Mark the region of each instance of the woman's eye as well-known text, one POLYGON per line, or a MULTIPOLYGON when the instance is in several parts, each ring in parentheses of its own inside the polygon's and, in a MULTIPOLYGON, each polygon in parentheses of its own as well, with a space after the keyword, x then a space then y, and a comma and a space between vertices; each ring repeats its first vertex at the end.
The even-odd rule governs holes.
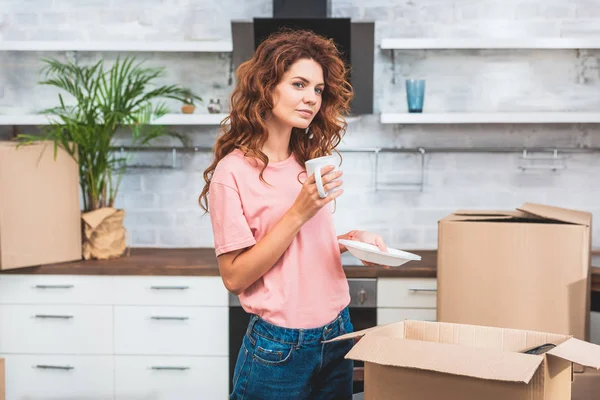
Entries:
POLYGON ((302 88, 304 87, 304 84, 301 82, 295 82, 293 85, 297 87, 302 88))
POLYGON ((317 94, 322 94, 323 92, 323 88, 316 88, 315 91, 317 94))

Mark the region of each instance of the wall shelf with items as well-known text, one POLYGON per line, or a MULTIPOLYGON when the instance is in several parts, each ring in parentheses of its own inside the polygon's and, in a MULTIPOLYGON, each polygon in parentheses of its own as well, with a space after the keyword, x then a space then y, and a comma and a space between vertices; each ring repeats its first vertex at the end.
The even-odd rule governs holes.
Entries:
POLYGON ((431 50, 454 49, 559 49, 600 49, 600 38, 383 38, 380 45, 381 49, 388 50, 431 50))
POLYGON ((450 113, 381 113, 379 121, 383 124, 545 124, 556 124, 563 123, 567 124, 590 123, 600 123, 600 113, 596 112, 479 112, 465 113, 454 112, 450 113))
MULTIPOLYGON (((151 123, 154 125, 193 125, 197 126, 204 125, 219 125, 220 123, 229 114, 167 114, 151 123)), ((50 120, 48 116, 40 114, 33 114, 31 115, 0 115, 0 125, 22 126, 31 125, 35 126, 42 125, 50 125, 50 120)))
POLYGON ((24 52, 29 51, 33 52, 38 51, 98 51, 109 52, 113 51, 138 52, 199 52, 228 53, 232 52, 233 46, 232 41, 121 41, 0 41, 0 51, 17 51, 24 52))

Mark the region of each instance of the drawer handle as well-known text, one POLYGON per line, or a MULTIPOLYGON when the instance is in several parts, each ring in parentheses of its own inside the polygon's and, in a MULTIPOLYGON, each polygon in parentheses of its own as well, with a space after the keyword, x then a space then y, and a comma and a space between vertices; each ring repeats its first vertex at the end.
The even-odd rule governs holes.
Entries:
POLYGON ((35 285, 35 288, 38 289, 70 289, 74 287, 74 285, 35 285))
POLYGON ((34 368, 41 369, 47 369, 66 370, 73 370, 74 368, 73 366, 65 365, 67 366, 55 365, 35 365, 34 368))
POLYGON ((151 366, 151 369, 156 370, 179 370, 177 371, 189 370, 190 368, 191 367, 179 366, 151 366))
POLYGON ((151 319, 158 320, 188 320, 189 318, 190 317, 176 316, 151 316, 151 319))
POLYGON ((42 314, 38 314, 34 316, 36 317, 34 318, 47 319, 71 319, 74 317, 71 315, 52 315, 42 314))
POLYGON ((437 292, 437 289, 435 288, 410 288, 407 290, 411 291, 416 292, 437 292))
POLYGON ((151 289, 154 290, 184 290, 189 289, 189 286, 151 286, 151 289))

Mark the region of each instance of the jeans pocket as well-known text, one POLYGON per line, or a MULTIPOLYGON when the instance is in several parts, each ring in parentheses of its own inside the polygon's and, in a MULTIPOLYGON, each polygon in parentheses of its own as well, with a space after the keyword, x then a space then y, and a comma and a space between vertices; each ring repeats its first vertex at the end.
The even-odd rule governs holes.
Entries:
POLYGON ((253 358, 259 362, 269 365, 278 365, 283 364, 289 360, 292 355, 294 344, 281 342, 263 337, 257 335, 256 345, 255 343, 253 358))
POLYGON ((346 320, 342 321, 342 324, 340 324, 340 335, 341 335, 354 332, 354 328, 350 318, 349 315, 346 320))

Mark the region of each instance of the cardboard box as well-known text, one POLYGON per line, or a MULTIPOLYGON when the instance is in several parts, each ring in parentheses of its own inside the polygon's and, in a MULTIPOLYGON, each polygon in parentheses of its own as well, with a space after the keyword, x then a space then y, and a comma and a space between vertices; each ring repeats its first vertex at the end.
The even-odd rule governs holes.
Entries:
POLYGON ((345 357, 365 362, 364 378, 365 400, 401 400, 405 399, 434 400, 571 400, 572 361, 600 369, 600 347, 566 335, 460 324, 405 320, 344 335, 330 341, 345 340, 362 337, 345 357), (525 354, 522 351, 545 344, 555 344, 554 348, 541 355, 525 354))
POLYGON ((18 148, 14 142, 0 142, 0 270, 10 269, 59 262, 78 260, 82 258, 81 241, 81 219, 79 193, 79 171, 76 162, 63 150, 59 149, 55 161, 52 143, 39 143, 18 148))
POLYGON ((590 274, 591 213, 528 203, 514 211, 458 211, 439 221, 439 242, 437 272, 438 295, 437 313, 438 321, 540 331, 571 335, 583 340, 589 340, 590 274))
POLYGON ((6 396, 5 373, 5 360, 0 358, 0 400, 5 400, 6 396))
POLYGON ((572 386, 572 400, 598 400, 600 397, 600 371, 595 369, 587 368, 586 367, 585 372, 574 374, 572 386))

